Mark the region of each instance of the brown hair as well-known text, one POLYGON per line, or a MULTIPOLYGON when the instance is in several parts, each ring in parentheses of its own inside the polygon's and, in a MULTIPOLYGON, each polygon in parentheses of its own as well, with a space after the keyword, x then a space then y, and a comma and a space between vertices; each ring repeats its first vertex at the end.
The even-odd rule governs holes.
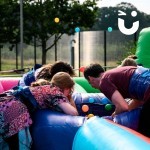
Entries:
POLYGON ((42 78, 50 81, 55 74, 59 72, 66 72, 71 76, 75 76, 75 73, 71 65, 68 63, 62 61, 58 61, 53 64, 47 64, 43 66, 41 70, 38 74, 36 78, 39 79, 41 79, 42 78))
POLYGON ((136 61, 134 59, 130 58, 126 58, 122 61, 121 66, 137 66, 136 61))
POLYGON ((56 73, 53 77, 52 76, 51 83, 57 86, 62 89, 68 88, 72 88, 74 85, 75 84, 73 80, 69 74, 65 72, 60 72, 56 73))
POLYGON ((38 74, 36 78, 38 79, 42 79, 49 80, 51 79, 51 66, 53 65, 49 64, 45 64, 47 65, 42 66, 42 68, 40 72, 38 74))

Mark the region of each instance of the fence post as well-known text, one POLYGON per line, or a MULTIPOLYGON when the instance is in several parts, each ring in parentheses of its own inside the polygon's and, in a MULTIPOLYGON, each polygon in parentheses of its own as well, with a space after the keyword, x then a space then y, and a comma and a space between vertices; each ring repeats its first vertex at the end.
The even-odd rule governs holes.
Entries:
POLYGON ((1 50, 3 47, 3 45, 0 45, 0 72, 1 70, 1 63, 2 65, 1 56, 1 50))
POLYGON ((70 55, 71 55, 70 59, 70 63, 73 68, 75 67, 74 64, 74 45, 76 42, 73 38, 71 41, 71 50, 70 55))
MULTIPOLYGON (((81 66, 81 59, 80 61, 81 57, 81 53, 80 44, 80 31, 78 32, 79 36, 79 67, 78 68, 82 67, 81 66)), ((79 71, 79 77, 80 75, 80 69, 79 71)))
POLYGON ((107 67, 107 59, 106 54, 107 56, 106 51, 107 50, 106 43, 107 45, 106 40, 106 31, 104 29, 104 66, 105 66, 104 68, 105 72, 107 69, 106 65, 107 67))

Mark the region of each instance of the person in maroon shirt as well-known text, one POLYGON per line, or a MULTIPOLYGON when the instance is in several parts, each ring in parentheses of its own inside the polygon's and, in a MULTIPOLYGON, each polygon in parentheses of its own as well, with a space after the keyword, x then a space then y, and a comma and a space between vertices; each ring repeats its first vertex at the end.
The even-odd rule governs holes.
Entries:
POLYGON ((146 68, 142 67, 131 66, 127 66, 115 68, 104 72, 104 70, 101 66, 100 64, 94 63, 96 64, 91 64, 85 68, 84 72, 84 76, 88 81, 91 85, 93 87, 98 89, 105 94, 105 96, 111 100, 114 103, 115 107, 115 112, 111 115, 113 116, 121 113, 127 111, 129 111, 136 108, 140 106, 142 106, 142 108, 139 126, 139 132, 143 133, 145 135, 150 136, 150 118, 148 121, 147 115, 150 114, 150 70, 146 68), (132 99, 130 103, 127 103, 126 98, 130 98, 132 99))

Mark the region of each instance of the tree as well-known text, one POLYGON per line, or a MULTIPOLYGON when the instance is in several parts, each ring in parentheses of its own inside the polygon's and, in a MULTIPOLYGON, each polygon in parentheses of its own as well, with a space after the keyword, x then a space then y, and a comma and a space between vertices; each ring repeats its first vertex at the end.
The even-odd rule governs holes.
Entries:
POLYGON ((92 0, 87 0, 82 4, 78 3, 80 2, 76 0, 44 0, 46 1, 38 0, 39 1, 32 0, 26 0, 24 3, 24 39, 26 42, 31 44, 33 41, 33 36, 37 39, 40 44, 42 48, 42 64, 46 64, 46 55, 47 51, 51 49, 54 46, 64 33, 69 34, 69 35, 74 34, 75 31, 74 31, 76 27, 78 27, 83 30, 83 29, 87 29, 92 27, 95 21, 96 17, 96 10, 97 12, 96 2, 92 0), (47 41, 54 36, 55 36, 55 39, 52 44, 53 45, 47 46, 47 41), (60 22, 55 22, 54 20, 55 18, 59 18, 60 22))
POLYGON ((18 5, 17 0, 9 1, 10 0, 6 0, 4 1, 0 1, 0 43, 4 43, 8 42, 12 44, 15 44, 19 42, 20 41, 19 38, 20 35, 19 34, 19 4, 18 5))
MULTIPOLYGON (((88 29, 92 27, 95 21, 97 9, 96 2, 99 0, 85 0, 82 5, 78 0, 23 0, 23 13, 24 43, 29 44, 33 44, 33 38, 37 40, 39 44, 42 48, 42 64, 46 64, 46 55, 47 51, 51 49, 54 46, 64 33, 71 35, 75 33, 75 28, 78 27, 82 30, 88 29), (55 39, 52 44, 53 45, 48 46, 47 41, 55 35, 55 39), (54 21, 55 18, 59 18, 59 22, 54 21)), ((20 39, 20 5, 18 0, 0 0, 0 25, 1 23, 0 30, 0 43, 4 43, 8 42, 13 45, 19 43, 20 39)))
POLYGON ((121 17, 125 20, 125 24, 126 28, 128 28, 132 27, 133 22, 139 20, 140 23, 139 28, 143 28, 149 25, 150 19, 149 21, 150 17, 146 14, 144 13, 139 11, 136 7, 129 3, 122 2, 114 7, 107 7, 99 8, 98 13, 98 17, 96 22, 93 27, 93 30, 106 30, 109 28, 107 27, 112 27, 113 30, 118 30, 118 10, 120 10, 126 13, 128 15, 121 17), (133 18, 131 15, 132 10, 137 12, 137 16, 133 18))

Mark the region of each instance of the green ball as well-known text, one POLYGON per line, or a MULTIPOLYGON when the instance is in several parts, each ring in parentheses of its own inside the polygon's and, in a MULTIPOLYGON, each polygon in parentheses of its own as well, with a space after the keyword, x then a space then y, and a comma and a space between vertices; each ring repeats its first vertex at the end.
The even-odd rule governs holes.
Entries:
POLYGON ((112 110, 112 105, 110 104, 106 104, 105 106, 105 110, 109 111, 112 110))

